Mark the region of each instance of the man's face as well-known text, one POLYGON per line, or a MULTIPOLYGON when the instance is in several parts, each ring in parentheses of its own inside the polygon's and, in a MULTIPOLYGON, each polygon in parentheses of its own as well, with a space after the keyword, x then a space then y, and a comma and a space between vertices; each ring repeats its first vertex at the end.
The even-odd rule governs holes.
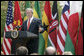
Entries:
POLYGON ((26 10, 26 14, 28 18, 31 18, 32 16, 32 11, 30 10, 26 10))

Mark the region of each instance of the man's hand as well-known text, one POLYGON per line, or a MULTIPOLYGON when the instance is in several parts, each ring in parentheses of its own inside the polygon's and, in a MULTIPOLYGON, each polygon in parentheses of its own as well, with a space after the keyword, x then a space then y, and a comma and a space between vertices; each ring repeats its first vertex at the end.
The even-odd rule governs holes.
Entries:
POLYGON ((39 32, 43 31, 42 30, 41 26, 39 26, 39 32))
POLYGON ((43 26, 39 26, 39 32, 42 33, 45 31, 49 31, 47 29, 48 25, 44 25, 46 24, 44 22, 43 26))

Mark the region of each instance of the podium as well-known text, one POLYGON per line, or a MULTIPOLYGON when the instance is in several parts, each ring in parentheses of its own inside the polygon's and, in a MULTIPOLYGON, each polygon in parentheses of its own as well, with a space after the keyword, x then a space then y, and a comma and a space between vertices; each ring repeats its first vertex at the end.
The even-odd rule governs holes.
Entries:
POLYGON ((12 40, 11 53, 14 54, 15 54, 17 48, 21 46, 26 46, 26 42, 30 40, 30 39, 37 38, 38 38, 38 35, 27 31, 7 31, 5 35, 6 38, 11 38, 12 40))

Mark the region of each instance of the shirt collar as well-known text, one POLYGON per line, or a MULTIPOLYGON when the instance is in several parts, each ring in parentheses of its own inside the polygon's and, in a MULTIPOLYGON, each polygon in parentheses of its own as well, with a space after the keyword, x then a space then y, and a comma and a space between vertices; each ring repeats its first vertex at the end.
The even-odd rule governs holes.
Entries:
MULTIPOLYGON (((31 23, 33 19, 33 15, 30 19, 30 23, 31 23)), ((27 23, 28 25, 28 20, 27 23)))
POLYGON ((31 23, 33 19, 33 15, 30 20, 30 24, 31 23))

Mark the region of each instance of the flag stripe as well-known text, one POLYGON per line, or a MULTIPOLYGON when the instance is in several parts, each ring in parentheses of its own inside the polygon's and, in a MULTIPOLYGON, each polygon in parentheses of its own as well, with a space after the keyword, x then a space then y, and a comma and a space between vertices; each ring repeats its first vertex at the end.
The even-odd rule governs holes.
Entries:
POLYGON ((69 19, 69 10, 65 12, 65 14, 67 18, 68 21, 69 19))
POLYGON ((62 52, 57 42, 57 54, 59 55, 59 54, 62 54, 62 52), (60 53, 58 54, 58 53, 60 53))
POLYGON ((66 30, 63 26, 62 21, 60 21, 60 26, 61 26, 64 33, 66 33, 66 30))
POLYGON ((33 15, 35 18, 39 18, 37 13, 34 7, 33 11, 33 15))
POLYGON ((8 25, 10 26, 10 30, 13 30, 13 25, 12 24, 8 25))
POLYGON ((48 36, 48 37, 50 41, 50 42, 54 48, 56 48, 55 43, 53 43, 49 35, 48 36))
POLYGON ((66 23, 68 22, 68 19, 66 15, 65 14, 64 12, 63 17, 66 23))
POLYGON ((48 19, 46 14, 44 10, 43 12, 42 23, 43 24, 44 23, 47 25, 49 25, 48 19), (44 19, 43 20, 43 18, 44 18, 44 19), (46 22, 47 23, 45 23, 45 22, 46 22))
MULTIPOLYGON (((6 53, 3 46, 5 45, 2 45, 2 49, 4 54, 6 54, 6 53)), ((3 40, 3 42, 4 42, 4 41, 3 40)))
POLYGON ((11 40, 9 39, 5 39, 6 42, 9 49, 11 48, 11 40))
POLYGON ((57 42, 62 52, 64 52, 64 48, 62 44, 59 39, 58 34, 57 36, 57 42))
POLYGON ((55 1, 53 2, 52 11, 52 19, 57 20, 58 20, 58 12, 57 5, 57 1, 55 1))
POLYGON ((65 43, 65 42, 62 38, 62 37, 58 31, 58 35, 60 40, 64 47, 65 43))
POLYGON ((67 30, 67 26, 66 28, 67 25, 62 15, 61 18, 62 23, 66 30, 67 30))
POLYGON ((5 25, 5 32, 8 31, 8 28, 6 24, 5 25))
POLYGON ((3 47, 2 45, 4 52, 3 50, 4 54, 9 55, 9 52, 6 50, 8 50, 6 46, 5 45, 5 44, 3 40, 3 47))
POLYGON ((50 3, 51 2, 47 1, 44 3, 46 4, 44 8, 47 18, 49 22, 49 24, 52 20, 51 11, 50 3))
POLYGON ((4 44, 8 52, 10 52, 9 46, 8 46, 6 41, 5 40, 4 38, 4 44))
POLYGON ((8 31, 12 29, 11 28, 8 24, 7 29, 8 27, 8 31))
POLYGON ((65 41, 65 37, 66 37, 64 32, 62 30, 60 24, 59 27, 59 31, 64 41, 65 41))

